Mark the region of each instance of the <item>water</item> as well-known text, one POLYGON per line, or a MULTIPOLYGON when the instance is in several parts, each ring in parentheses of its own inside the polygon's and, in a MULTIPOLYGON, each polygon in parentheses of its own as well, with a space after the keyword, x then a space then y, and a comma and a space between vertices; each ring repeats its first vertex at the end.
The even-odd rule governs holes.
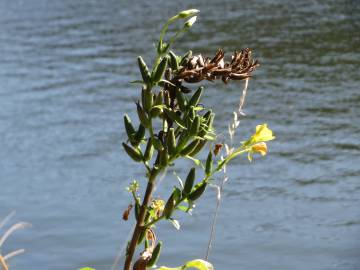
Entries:
MULTIPOLYGON (((120 149, 125 136, 121 117, 126 112, 133 116, 134 102, 140 90, 127 82, 138 79, 135 57, 142 54, 148 62, 153 56, 152 47, 164 19, 184 8, 200 8, 201 14, 193 30, 177 44, 177 52, 182 53, 187 48, 210 55, 219 47, 229 52, 247 46, 251 47, 262 65, 251 82, 245 110, 248 116, 242 120, 239 139, 249 135, 256 124, 267 122, 277 134, 277 140, 270 144, 270 155, 249 165, 245 158, 239 159, 231 166, 230 180, 226 187, 216 232, 215 245, 210 259, 217 269, 327 269, 360 269, 360 160, 359 123, 360 11, 358 1, 285 1, 279 0, 235 1, 197 1, 192 5, 175 1, 44 1, 1 0, 0 8, 0 218, 16 208, 17 214, 13 221, 25 220, 33 224, 33 228, 13 234, 3 249, 3 253, 24 247, 28 252, 11 261, 12 269, 77 269, 81 266, 90 265, 99 269, 109 269, 122 244, 127 238, 132 223, 122 221, 121 216, 130 199, 124 188, 132 178, 143 179, 138 166, 130 161, 120 149)), ((168 224, 162 224, 159 236, 167 247, 159 263, 175 267, 186 260, 205 256, 211 218, 215 205, 215 192, 211 191, 201 200, 192 218, 179 217, 183 231, 177 232, 168 224)), ((232 83, 226 86, 219 83, 206 86, 205 101, 217 112, 216 129, 224 130, 242 88, 241 84, 232 83)), ((175 180, 171 178, 163 182, 164 188, 173 185, 175 180)))

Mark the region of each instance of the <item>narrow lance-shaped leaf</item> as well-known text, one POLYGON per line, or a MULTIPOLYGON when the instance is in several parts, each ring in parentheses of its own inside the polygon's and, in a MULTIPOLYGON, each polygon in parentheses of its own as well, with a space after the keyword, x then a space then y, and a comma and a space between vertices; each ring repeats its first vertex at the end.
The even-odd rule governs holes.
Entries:
POLYGON ((126 152, 134 161, 138 162, 142 161, 142 156, 140 150, 136 149, 135 149, 124 143, 122 143, 123 146, 126 152))
POLYGON ((154 82, 159 82, 162 78, 164 74, 167 64, 168 59, 166 58, 168 57, 163 57, 163 58, 159 64, 153 72, 152 78, 154 82))
POLYGON ((188 103, 188 107, 195 106, 199 103, 202 93, 203 89, 203 87, 199 87, 198 89, 191 98, 188 103))
POLYGON ((190 193, 193 187, 195 179, 195 170, 197 170, 193 167, 194 168, 191 168, 187 176, 184 187, 183 191, 184 195, 186 195, 190 193))
POLYGON ((185 156, 192 152, 196 147, 200 141, 201 140, 197 139, 193 141, 188 145, 180 151, 180 155, 185 156))
POLYGON ((188 195, 188 199, 192 201, 194 201, 198 199, 204 192, 206 188, 207 184, 207 182, 201 182, 199 186, 194 188, 196 188, 196 189, 188 195))

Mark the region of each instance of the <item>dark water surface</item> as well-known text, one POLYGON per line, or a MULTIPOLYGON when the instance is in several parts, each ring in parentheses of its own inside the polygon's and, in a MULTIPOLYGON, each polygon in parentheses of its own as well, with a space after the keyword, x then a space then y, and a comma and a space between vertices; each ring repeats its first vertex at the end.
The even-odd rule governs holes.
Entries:
MULTIPOLYGON (((131 229, 131 222, 122 222, 121 216, 130 199, 124 188, 132 178, 143 179, 140 167, 129 160, 121 150, 121 143, 124 138, 122 115, 126 112, 132 113, 139 88, 127 82, 139 78, 135 58, 141 54, 149 61, 153 55, 153 44, 158 34, 161 22, 181 9, 195 7, 202 11, 193 31, 177 44, 177 53, 183 53, 186 48, 212 55, 219 46, 230 52, 246 46, 253 48, 262 65, 251 82, 246 107, 247 116, 241 123, 241 138, 248 136, 256 124, 267 122, 277 134, 277 140, 270 144, 270 155, 264 159, 259 158, 249 166, 245 157, 232 164, 229 182, 225 189, 211 260, 217 269, 285 270, 289 269, 340 270, 360 269, 360 75, 360 5, 358 1, 262 0, 192 1, 191 5, 184 1, 92 1, 0 0, 0 218, 16 208, 18 214, 13 221, 25 220, 34 224, 31 229, 15 233, 5 244, 4 253, 24 246, 28 252, 11 261, 12 269, 34 269, 68 270, 90 265, 100 270, 109 268, 131 229)), ((215 192, 210 190, 190 218, 180 217, 183 231, 178 232, 169 224, 162 224, 159 236, 167 245, 159 264, 179 265, 186 260, 204 256, 209 235, 209 225, 215 205, 215 192)), ((204 100, 217 112, 216 129, 224 130, 238 99, 243 84, 235 82, 226 86, 219 83, 208 85, 204 100)), ((176 183, 170 176, 162 185, 168 187, 176 183)))

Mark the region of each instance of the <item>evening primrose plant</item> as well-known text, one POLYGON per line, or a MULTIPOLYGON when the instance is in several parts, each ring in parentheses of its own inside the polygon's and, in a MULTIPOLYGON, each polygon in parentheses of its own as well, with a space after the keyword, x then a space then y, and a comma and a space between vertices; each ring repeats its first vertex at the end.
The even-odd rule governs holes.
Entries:
POLYGON ((255 133, 248 139, 235 146, 232 143, 235 131, 240 122, 238 118, 241 114, 249 78, 258 65, 258 61, 251 58, 251 49, 247 48, 235 52, 227 62, 225 58, 225 53, 219 49, 213 57, 205 57, 200 54, 194 55, 189 51, 180 56, 170 49, 178 37, 188 31, 195 23, 198 10, 192 9, 183 11, 170 18, 162 28, 156 48, 156 56, 152 66, 146 64, 141 55, 136 59, 141 76, 139 80, 132 82, 141 84, 141 90, 136 106, 138 124, 133 123, 128 115, 124 115, 124 124, 128 140, 122 144, 125 151, 130 158, 143 166, 146 179, 146 190, 144 194, 140 194, 139 183, 134 180, 127 188, 133 200, 123 214, 123 219, 128 220, 131 213, 135 214, 136 224, 126 248, 125 255, 124 270, 143 270, 153 268, 160 270, 176 270, 191 269, 209 270, 214 268, 207 260, 198 259, 192 260, 177 268, 156 267, 163 246, 157 237, 155 225, 162 221, 171 222, 178 230, 181 226, 174 216, 180 211, 190 213, 213 180, 216 173, 224 172, 227 164, 239 156, 246 154, 251 162, 255 153, 264 156, 267 152, 267 142, 276 138, 266 124, 256 126, 255 133), (234 118, 229 127, 230 144, 217 142, 217 134, 213 126, 215 113, 200 101, 204 92, 202 85, 193 91, 191 84, 211 81, 221 80, 226 84, 232 81, 246 81, 238 112, 234 112, 234 118), (165 198, 153 197, 153 193, 161 177, 181 159, 191 160, 194 165, 183 179, 178 176, 179 184, 171 189, 165 198), (182 26, 169 37, 168 28, 182 20, 182 26), (204 148, 209 149, 205 161, 198 158, 204 148), (134 258, 136 250, 140 255, 134 258))

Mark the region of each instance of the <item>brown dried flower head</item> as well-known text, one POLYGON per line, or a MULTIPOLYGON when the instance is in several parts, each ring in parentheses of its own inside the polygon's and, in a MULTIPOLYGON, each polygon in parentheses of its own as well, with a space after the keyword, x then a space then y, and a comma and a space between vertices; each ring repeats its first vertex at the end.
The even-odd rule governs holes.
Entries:
POLYGON ((196 83, 204 80, 213 81, 220 78, 224 83, 228 83, 231 80, 243 80, 251 77, 251 74, 259 65, 258 61, 251 58, 251 51, 248 47, 239 52, 235 51, 230 62, 225 62, 224 59, 225 54, 223 50, 218 50, 214 57, 211 59, 207 57, 203 57, 201 54, 190 58, 176 74, 172 81, 174 82, 183 80, 189 83, 196 83))

